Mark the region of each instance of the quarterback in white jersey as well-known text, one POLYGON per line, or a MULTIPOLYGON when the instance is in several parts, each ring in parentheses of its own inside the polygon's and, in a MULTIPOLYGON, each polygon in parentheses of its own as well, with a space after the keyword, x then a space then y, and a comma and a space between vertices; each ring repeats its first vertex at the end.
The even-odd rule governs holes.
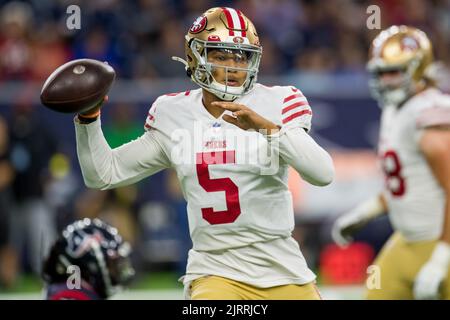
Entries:
POLYGON ((331 157, 307 134, 311 127, 312 112, 307 100, 299 89, 291 86, 268 87, 255 83, 261 55, 261 47, 253 23, 239 11, 229 8, 214 8, 207 11, 195 21, 186 36, 186 60, 174 58, 184 63, 187 74, 201 89, 161 96, 151 105, 145 125, 146 132, 139 138, 111 151, 103 136, 97 109, 80 115, 75 120, 78 156, 86 185, 93 188, 106 189, 133 183, 166 168, 175 168, 187 205, 187 211, 193 247, 189 253, 188 263, 183 281, 186 289, 186 298, 198 299, 321 299, 314 285, 315 275, 308 267, 296 241, 292 237, 294 222, 292 198, 287 186, 287 170, 290 165, 307 181, 319 186, 331 183, 334 173, 331 157))
POLYGON ((374 77, 371 84, 374 94, 382 106, 382 112, 378 151, 380 161, 385 177, 386 187, 382 194, 362 204, 351 212, 341 217, 336 222, 332 233, 337 243, 346 244, 351 240, 349 236, 354 230, 380 214, 387 212, 395 232, 383 249, 375 262, 381 269, 381 288, 370 290, 366 296, 370 299, 409 299, 450 298, 449 268, 450 258, 450 230, 449 226, 450 208, 450 96, 444 94, 434 87, 426 72, 427 68, 432 63, 432 52, 431 45, 426 35, 418 29, 402 26, 393 26, 379 35, 373 42, 368 68, 374 77))

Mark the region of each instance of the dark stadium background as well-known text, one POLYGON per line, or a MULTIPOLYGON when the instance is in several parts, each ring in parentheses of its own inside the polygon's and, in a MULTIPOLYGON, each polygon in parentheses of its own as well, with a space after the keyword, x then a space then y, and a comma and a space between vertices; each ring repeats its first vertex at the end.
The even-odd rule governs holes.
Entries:
MULTIPOLYGON (((121 1, 117 0, 67 1, 36 0, 32 1, 0 1, 0 298, 21 297, 40 298, 40 261, 53 234, 75 219, 82 217, 99 217, 116 226, 134 248, 133 260, 139 275, 132 288, 148 290, 175 289, 174 293, 141 296, 153 298, 181 298, 177 278, 183 274, 187 251, 190 247, 185 206, 173 172, 165 171, 133 186, 105 192, 89 190, 84 187, 76 157, 73 116, 51 112, 39 104, 39 92, 45 79, 56 67, 71 59, 90 58, 106 61, 116 69, 117 77, 102 113, 103 128, 110 146, 116 147, 142 134, 148 108, 159 95, 196 88, 184 74, 182 65, 171 60, 171 56, 184 56, 184 35, 197 16, 211 6, 228 6, 240 9, 255 23, 263 46, 263 59, 258 80, 265 84, 296 85, 308 97, 314 113, 312 135, 333 154, 337 171, 336 182, 325 188, 314 188, 305 184, 293 173, 290 182, 294 196, 297 225, 294 234, 327 296, 333 298, 346 297, 346 288, 356 288, 348 297, 358 299, 367 267, 392 230, 385 218, 372 223, 357 235, 358 242, 346 250, 339 249, 331 243, 330 228, 335 217, 380 189, 383 182, 376 163, 376 150, 379 109, 369 94, 365 64, 370 42, 379 31, 366 28, 367 6, 374 4, 381 8, 381 29, 393 24, 408 24, 426 30, 434 44, 437 58, 448 66, 450 59, 450 1, 407 0, 375 1, 340 0, 326 1, 304 0, 180 1, 147 0, 121 1), (78 5, 81 10, 81 30, 68 30, 66 25, 68 5, 78 5), (31 290, 30 296, 20 294, 31 290)), ((442 79, 449 79, 448 73, 443 72, 442 79)))

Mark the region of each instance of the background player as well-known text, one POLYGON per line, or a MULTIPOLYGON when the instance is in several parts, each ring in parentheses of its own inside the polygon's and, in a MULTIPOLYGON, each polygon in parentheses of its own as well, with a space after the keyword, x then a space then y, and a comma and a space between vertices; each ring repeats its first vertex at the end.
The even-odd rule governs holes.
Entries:
POLYGON ((373 41, 368 64, 368 69, 373 76, 370 85, 374 95, 382 107, 382 115, 378 151, 386 182, 386 187, 383 193, 374 197, 338 219, 333 227, 333 238, 338 244, 345 245, 351 241, 351 234, 372 219, 387 212, 395 232, 379 254, 374 264, 381 268, 381 288, 368 291, 367 298, 372 299, 426 299, 437 298, 450 299, 449 263, 450 255, 450 97, 437 90, 427 73, 433 60, 432 46, 426 34, 415 28, 403 26, 393 26, 378 35, 373 41))
POLYGON ((214 8, 207 11, 195 21, 185 38, 186 60, 175 58, 185 64, 187 74, 201 89, 160 96, 152 106, 145 124, 146 133, 136 140, 112 150, 104 139, 99 120, 100 109, 96 108, 85 114, 78 115, 75 120, 78 155, 85 183, 91 188, 108 189, 133 183, 166 168, 173 167, 176 171, 187 202, 190 231, 193 242, 184 279, 187 297, 194 299, 320 299, 314 284, 315 276, 308 267, 297 243, 291 235, 294 225, 292 198, 287 186, 287 170, 290 165, 308 182, 321 186, 329 184, 333 178, 334 171, 331 157, 306 133, 310 130, 312 113, 306 99, 298 89, 293 87, 267 87, 256 83, 262 49, 254 25, 240 11, 229 8, 214 8), (260 161, 254 157, 270 149, 274 151, 260 161))
POLYGON ((117 230, 98 219, 91 220, 86 218, 75 222, 66 227, 62 234, 53 245, 43 267, 43 278, 46 285, 45 289, 46 299, 51 300, 63 300, 67 299, 78 300, 88 300, 107 299, 117 292, 120 288, 127 285, 133 277, 134 273, 130 260, 130 247, 128 243, 123 241, 117 230), (75 279, 77 270, 81 272, 81 279, 75 279), (77 280, 80 285, 76 288, 77 280))

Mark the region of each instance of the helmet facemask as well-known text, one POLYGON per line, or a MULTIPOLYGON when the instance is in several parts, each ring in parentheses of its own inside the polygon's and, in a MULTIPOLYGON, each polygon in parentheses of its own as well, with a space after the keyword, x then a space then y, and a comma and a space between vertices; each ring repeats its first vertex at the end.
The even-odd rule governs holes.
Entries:
POLYGON ((253 87, 256 82, 262 51, 261 47, 247 44, 235 43, 229 43, 210 41, 204 41, 195 38, 190 41, 189 46, 197 62, 197 67, 192 71, 191 79, 201 87, 215 95, 222 100, 231 101, 248 93, 253 87), (234 60, 233 66, 225 64, 221 64, 217 61, 213 63, 208 55, 217 50, 222 51, 234 60), (246 77, 243 83, 239 86, 229 85, 229 77, 233 77, 232 74, 240 73, 245 71, 246 77), (214 72, 219 68, 223 70, 225 76, 224 83, 219 82, 214 76, 214 72))
POLYGON ((107 263, 108 269, 111 279, 111 284, 115 287, 122 289, 123 286, 126 286, 130 283, 134 276, 135 272, 131 264, 130 255, 131 250, 130 246, 127 242, 123 242, 117 251, 108 252, 108 256, 107 263))
POLYGON ((419 65, 419 59, 415 59, 406 65, 390 66, 377 65, 377 64, 369 61, 368 68, 369 73, 370 71, 369 88, 372 96, 383 105, 400 105, 415 93, 418 83, 414 79, 414 75, 419 65), (399 73, 396 77, 388 80, 383 79, 382 73, 394 72, 399 73))

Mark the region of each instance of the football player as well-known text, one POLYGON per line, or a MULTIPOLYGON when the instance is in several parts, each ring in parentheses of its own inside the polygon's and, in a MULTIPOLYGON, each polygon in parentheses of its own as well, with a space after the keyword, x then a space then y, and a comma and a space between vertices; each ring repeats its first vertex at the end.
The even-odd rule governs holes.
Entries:
POLYGON ((130 260, 130 247, 128 243, 123 241, 117 230, 98 219, 91 220, 86 218, 75 222, 66 227, 62 234, 52 247, 48 256, 44 261, 43 272, 43 278, 45 282, 45 297, 49 300, 91 300, 106 299, 110 297, 132 280, 134 273, 130 260))
POLYGON ((345 245, 350 242, 352 233, 372 219, 386 212, 395 231, 378 256, 374 264, 380 268, 381 287, 368 290, 367 299, 450 299, 449 263, 450 259, 450 96, 444 94, 436 88, 428 72, 433 61, 432 46, 426 34, 415 28, 404 26, 393 26, 378 35, 373 41, 370 51, 368 69, 372 76, 370 84, 374 96, 382 107, 381 127, 379 139, 378 152, 386 182, 384 191, 336 220, 332 233, 334 239, 338 244, 345 245))
POLYGON ((290 165, 308 182, 321 187, 332 182, 334 172, 332 158, 309 135, 312 112, 307 100, 300 90, 291 86, 267 87, 256 82, 262 51, 258 36, 253 24, 241 11, 230 8, 219 7, 208 10, 195 21, 185 37, 186 59, 174 58, 183 63, 187 74, 200 89, 161 96, 151 105, 145 125, 146 132, 139 138, 114 150, 110 149, 102 133, 99 115, 100 109, 96 108, 75 118, 78 155, 85 183, 90 188, 108 189, 133 183, 166 168, 175 168, 186 201, 193 247, 189 253, 186 274, 183 279, 187 299, 321 299, 314 284, 315 275, 308 267, 297 242, 293 238, 294 218, 292 198, 287 186, 287 170, 290 165))

